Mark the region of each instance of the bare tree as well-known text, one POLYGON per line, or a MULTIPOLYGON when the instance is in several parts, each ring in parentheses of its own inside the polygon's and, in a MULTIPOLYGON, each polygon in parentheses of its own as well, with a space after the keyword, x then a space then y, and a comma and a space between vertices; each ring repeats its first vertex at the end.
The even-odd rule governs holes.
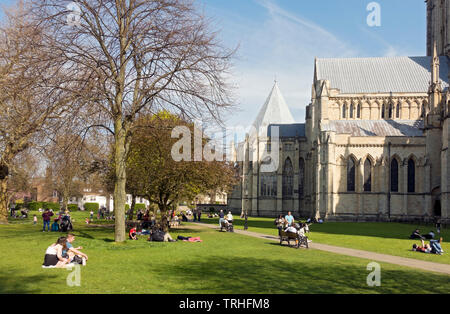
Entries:
MULTIPOLYGON (((0 28, 0 93, 0 223, 7 223, 7 213, 8 199, 7 194, 10 171, 15 159, 19 154, 32 146, 42 134, 43 130, 55 128, 60 119, 68 110, 67 89, 61 88, 65 83, 64 75, 68 74, 67 70, 56 54, 49 55, 49 49, 41 49, 41 42, 50 36, 44 36, 45 31, 31 20, 24 17, 26 11, 21 6, 21 10, 8 14, 6 21, 0 28)), ((70 93, 71 98, 74 93, 70 93)))
POLYGON ((210 29, 210 22, 198 13, 193 2, 188 0, 80 0, 76 1, 46 0, 30 0, 33 4, 33 12, 40 25, 57 36, 56 43, 52 50, 65 56, 71 67, 85 70, 90 73, 89 82, 94 89, 90 97, 94 112, 102 112, 102 118, 90 125, 102 127, 114 136, 114 205, 116 221, 115 232, 115 242, 125 242, 126 164, 126 159, 132 134, 133 121, 143 112, 156 112, 164 108, 188 117, 220 119, 220 111, 230 105, 229 92, 230 88, 226 82, 231 58, 234 52, 223 48, 217 40, 217 34, 210 29))

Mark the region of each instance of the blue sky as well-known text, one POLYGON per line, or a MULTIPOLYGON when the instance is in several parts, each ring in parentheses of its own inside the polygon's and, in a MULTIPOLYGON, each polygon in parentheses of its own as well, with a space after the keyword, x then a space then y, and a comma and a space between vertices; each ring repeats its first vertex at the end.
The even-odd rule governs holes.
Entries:
POLYGON ((238 113, 229 117, 229 124, 245 125, 253 121, 269 93, 276 77, 280 88, 297 122, 304 122, 305 108, 310 102, 315 57, 361 57, 384 56, 417 56, 426 54, 426 6, 423 0, 382 0, 376 1, 381 7, 381 27, 369 27, 367 23, 367 5, 373 1, 366 0, 320 0, 315 1, 297 0, 202 0, 203 7, 207 15, 214 18, 224 43, 229 46, 239 45, 238 59, 235 63, 233 81, 237 86, 236 94, 239 108, 238 113))
MULTIPOLYGON (((371 0, 197 0, 206 15, 213 18, 215 27, 220 30, 220 36, 224 44, 229 47, 239 46, 237 58, 234 64, 231 81, 236 87, 235 94, 238 108, 234 113, 227 116, 227 126, 249 126, 256 117, 259 109, 264 103, 272 87, 275 77, 296 121, 300 123, 304 122, 305 107, 310 103, 314 57, 360 57, 383 56, 417 56, 426 54, 426 6, 424 0, 377 0, 381 8, 381 27, 369 27, 366 21, 369 13, 366 9, 371 0)), ((14 0, 0 0, 0 4, 14 3, 14 0)))

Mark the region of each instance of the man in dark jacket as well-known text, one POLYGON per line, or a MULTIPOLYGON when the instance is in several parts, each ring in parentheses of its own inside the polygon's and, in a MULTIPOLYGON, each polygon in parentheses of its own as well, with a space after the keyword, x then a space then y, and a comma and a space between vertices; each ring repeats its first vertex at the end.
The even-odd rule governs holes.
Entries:
POLYGON ((50 231, 50 221, 52 216, 54 215, 53 212, 50 212, 49 209, 46 209, 42 215, 43 219, 43 232, 45 232, 45 228, 47 224, 48 230, 46 231, 50 231))

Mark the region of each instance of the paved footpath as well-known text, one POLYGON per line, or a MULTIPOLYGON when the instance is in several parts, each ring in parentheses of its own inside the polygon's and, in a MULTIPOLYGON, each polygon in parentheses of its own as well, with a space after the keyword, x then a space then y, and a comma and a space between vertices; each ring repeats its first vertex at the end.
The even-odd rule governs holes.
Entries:
MULTIPOLYGON (((450 265, 431 262, 383 254, 366 251, 335 246, 311 242, 309 244, 309 248, 330 252, 338 254, 350 256, 382 262, 403 266, 450 275, 450 265)), ((279 242, 279 237, 273 236, 247 231, 235 229, 235 233, 279 242)), ((221 229, 216 225, 210 224, 194 223, 196 225, 213 229, 221 229)))

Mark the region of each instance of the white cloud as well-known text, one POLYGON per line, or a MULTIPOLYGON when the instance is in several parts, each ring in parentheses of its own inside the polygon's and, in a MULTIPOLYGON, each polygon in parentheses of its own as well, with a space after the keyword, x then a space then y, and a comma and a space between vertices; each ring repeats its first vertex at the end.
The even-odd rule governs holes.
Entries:
POLYGON ((235 116, 230 117, 228 124, 250 125, 256 117, 257 113, 268 95, 276 77, 280 88, 291 110, 296 121, 300 123, 304 122, 304 109, 310 102, 315 57, 353 57, 358 55, 358 51, 349 44, 339 39, 336 35, 317 24, 283 9, 273 1, 267 0, 255 0, 256 8, 263 9, 265 18, 261 23, 257 24, 234 16, 230 22, 225 25, 227 33, 239 37, 240 46, 239 57, 234 74, 234 78, 239 88, 236 92, 240 109, 235 116))

